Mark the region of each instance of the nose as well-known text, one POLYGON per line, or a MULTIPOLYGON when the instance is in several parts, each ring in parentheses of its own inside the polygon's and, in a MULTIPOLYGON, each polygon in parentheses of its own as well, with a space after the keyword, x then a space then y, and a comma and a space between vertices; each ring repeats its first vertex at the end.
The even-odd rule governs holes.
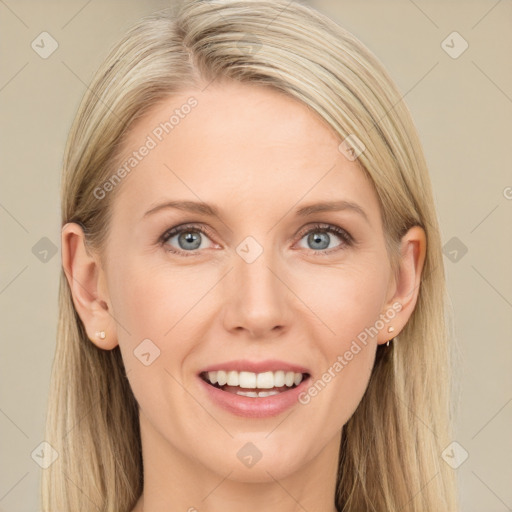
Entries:
POLYGON ((291 315, 289 300, 290 292, 286 285, 283 273, 272 257, 270 250, 265 250, 258 258, 250 263, 237 255, 234 255, 234 267, 227 277, 226 290, 226 300, 224 306, 224 328, 234 334, 238 331, 243 332, 252 339, 262 339, 279 336, 288 329, 291 315))

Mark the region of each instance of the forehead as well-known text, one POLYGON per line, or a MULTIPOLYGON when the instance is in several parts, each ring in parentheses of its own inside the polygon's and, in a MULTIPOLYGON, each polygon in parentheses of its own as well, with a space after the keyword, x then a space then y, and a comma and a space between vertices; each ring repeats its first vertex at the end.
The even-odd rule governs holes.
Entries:
POLYGON ((376 195, 371 182, 356 162, 347 160, 338 148, 341 140, 327 124, 306 105, 275 90, 257 85, 229 82, 209 86, 204 90, 183 91, 159 103, 133 125, 124 142, 121 165, 131 160, 126 176, 118 186, 119 197, 114 208, 122 208, 124 203, 131 205, 132 213, 140 215, 142 210, 163 199, 187 199, 214 203, 226 208, 239 209, 238 214, 269 206, 282 210, 304 201, 346 199, 364 204, 370 215, 378 216, 376 195))

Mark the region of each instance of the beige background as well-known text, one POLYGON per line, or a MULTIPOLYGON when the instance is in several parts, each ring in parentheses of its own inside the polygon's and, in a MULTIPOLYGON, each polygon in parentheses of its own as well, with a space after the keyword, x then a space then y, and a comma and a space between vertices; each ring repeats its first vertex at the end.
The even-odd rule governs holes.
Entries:
MULTIPOLYGON (((318 0, 310 2, 359 37, 382 61, 402 91, 420 132, 430 169, 446 252, 445 261, 455 320, 455 334, 461 357, 458 376, 460 398, 455 439, 470 456, 456 471, 460 480, 461 510, 492 512, 512 511, 512 349, 511 345, 512 315, 512 177, 510 157, 512 126, 512 3, 504 0, 455 1, 399 0, 394 1, 318 0), (452 31, 458 31, 470 47, 453 60, 440 45, 452 31)), ((89 80, 112 43, 139 17, 167 6, 165 1, 46 1, 0 0, 1 59, 0 104, 2 115, 2 184, 0 190, 0 220, 2 244, 0 283, 1 338, 0 439, 2 458, 0 478, 0 512, 39 511, 38 492, 40 469, 30 455, 42 440, 48 384, 55 343, 57 310, 57 287, 60 265, 59 179, 63 148, 72 119, 89 80), (42 31, 48 31, 60 46, 48 59, 42 59, 30 46, 42 31)), ((462 47, 456 40, 452 52, 462 47)))

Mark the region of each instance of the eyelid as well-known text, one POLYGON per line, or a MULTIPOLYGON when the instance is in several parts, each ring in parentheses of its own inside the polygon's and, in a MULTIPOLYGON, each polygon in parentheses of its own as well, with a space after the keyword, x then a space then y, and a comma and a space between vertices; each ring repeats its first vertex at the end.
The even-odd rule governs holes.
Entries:
MULTIPOLYGON (((191 222, 189 223, 185 223, 174 226, 168 229, 159 237, 158 242, 163 246, 165 246, 168 240, 173 237, 182 233, 188 230, 201 232, 203 234, 207 235, 208 238, 215 239, 211 230, 207 225, 191 222)), ((191 251, 185 251, 177 249, 164 249, 167 251, 179 255, 192 256, 197 254, 199 250, 191 251)))
POLYGON ((315 230, 329 232, 333 233, 340 237, 346 235, 347 239, 353 240, 352 235, 345 229, 341 227, 334 224, 325 223, 319 222, 313 222, 315 223, 309 224, 299 231, 296 236, 300 236, 301 239, 305 234, 315 230))
MULTIPOLYGON (((298 242, 308 233, 314 231, 321 231, 333 234, 342 240, 342 243, 337 247, 329 249, 317 250, 317 251, 309 249, 308 252, 315 254, 328 254, 333 253, 356 244, 356 241, 350 233, 345 229, 335 224, 317 222, 308 224, 295 235, 291 238, 298 238, 298 242)), ((159 237, 158 242, 164 247, 167 241, 171 238, 182 233, 188 229, 191 231, 198 231, 214 241, 214 237, 210 228, 206 224, 190 222, 177 225, 168 229, 159 237)), ((194 256, 202 251, 198 249, 192 251, 185 251, 177 249, 164 249, 168 252, 179 255, 190 256, 194 256)))
POLYGON ((309 252, 315 255, 322 254, 330 254, 341 250, 348 247, 354 246, 356 242, 353 236, 345 229, 335 224, 316 222, 317 223, 310 224, 301 229, 296 236, 301 240, 307 233, 318 231, 333 234, 342 240, 341 244, 335 248, 318 250, 316 251, 310 249, 309 252))

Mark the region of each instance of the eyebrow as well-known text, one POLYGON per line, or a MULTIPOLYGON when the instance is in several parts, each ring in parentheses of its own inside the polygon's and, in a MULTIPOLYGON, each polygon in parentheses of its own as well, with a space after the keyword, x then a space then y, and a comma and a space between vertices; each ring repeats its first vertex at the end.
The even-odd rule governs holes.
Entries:
MULTIPOLYGON (((338 200, 334 201, 328 201, 309 204, 301 207, 295 212, 298 217, 305 217, 316 213, 348 210, 352 211, 360 215, 369 223, 369 219, 366 213, 362 207, 356 203, 344 200, 338 200)), ((167 201, 153 207, 144 214, 144 218, 161 210, 172 208, 208 216, 219 216, 219 208, 208 203, 192 201, 167 201)))

